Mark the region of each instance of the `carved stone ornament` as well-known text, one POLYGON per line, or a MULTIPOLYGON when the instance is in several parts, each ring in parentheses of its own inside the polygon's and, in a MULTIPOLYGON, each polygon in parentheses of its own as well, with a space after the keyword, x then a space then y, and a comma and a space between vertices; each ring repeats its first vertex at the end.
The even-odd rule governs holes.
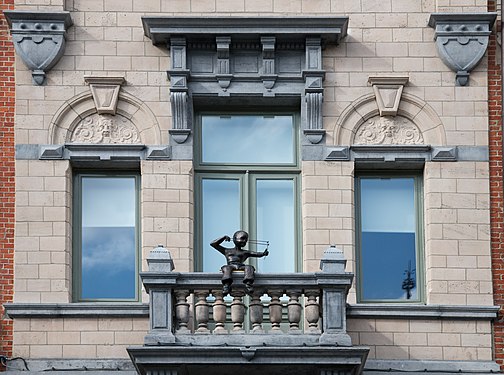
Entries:
POLYGON ((115 115, 121 85, 125 82, 124 77, 118 76, 117 77, 111 76, 85 76, 84 79, 89 85, 98 114, 110 114, 115 115))
POLYGON ((369 77, 368 82, 372 85, 375 95, 380 115, 381 116, 396 116, 400 102, 404 86, 406 85, 409 79, 408 77, 369 77))
POLYGON ((429 21, 429 26, 435 28, 435 36, 436 46, 440 57, 447 66, 456 73, 456 84, 463 87, 469 83, 469 74, 478 64, 484 55, 487 49, 492 27, 496 18, 496 13, 437 13, 431 15, 429 21))
POLYGON ((44 83, 46 74, 60 59, 64 53, 66 39, 65 38, 67 29, 73 24, 69 12, 54 12, 50 13, 46 12, 20 11, 3 11, 6 17, 10 27, 14 45, 17 53, 26 65, 32 72, 32 76, 35 84, 40 85, 44 83))
POLYGON ((376 117, 369 120, 362 124, 357 131, 354 142, 354 144, 371 145, 388 145, 393 144, 404 145, 423 144, 423 137, 421 132, 417 126, 409 120, 403 117, 394 117, 387 116, 383 117, 376 117))
POLYGON ((94 114, 82 120, 75 128, 71 136, 70 142, 75 143, 111 144, 136 144, 140 143, 140 138, 138 130, 131 121, 124 117, 119 115, 115 116, 94 114))

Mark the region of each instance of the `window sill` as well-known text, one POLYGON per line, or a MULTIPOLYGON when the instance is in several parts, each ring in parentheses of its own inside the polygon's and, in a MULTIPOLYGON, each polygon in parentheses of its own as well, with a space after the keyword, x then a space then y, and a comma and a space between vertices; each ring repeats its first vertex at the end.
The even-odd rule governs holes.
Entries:
MULTIPOLYGON (((473 306, 453 305, 377 304, 356 304, 347 306, 347 318, 418 319, 455 319, 490 320, 497 317, 499 306, 473 306)), ((98 303, 87 302, 87 303, 40 304, 34 303, 12 303, 3 305, 9 318, 78 317, 149 317, 149 304, 133 303, 98 303)))
POLYGON ((8 317, 13 318, 34 318, 79 317, 143 317, 147 318, 149 315, 149 308, 148 304, 134 303, 115 303, 88 302, 84 303, 64 303, 60 304, 46 303, 12 303, 4 305, 5 311, 8 317))
POLYGON ((459 319, 482 320, 489 320, 497 318, 498 306, 477 306, 455 305, 429 305, 407 304, 354 304, 347 307, 347 317, 352 318, 378 318, 401 319, 459 319))

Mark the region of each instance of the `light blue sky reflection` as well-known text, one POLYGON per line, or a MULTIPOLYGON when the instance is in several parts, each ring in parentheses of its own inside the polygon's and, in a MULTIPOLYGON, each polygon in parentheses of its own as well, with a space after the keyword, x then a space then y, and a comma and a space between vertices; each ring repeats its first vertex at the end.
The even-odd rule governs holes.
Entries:
MULTIPOLYGON (((214 239, 226 235, 232 237, 235 231, 240 229, 240 208, 239 179, 220 179, 203 179, 202 183, 203 219, 203 272, 218 272, 221 266, 227 263, 225 257, 209 245, 214 239)), ((221 245, 225 247, 235 247, 232 242, 225 242, 221 245)))
MULTIPOLYGON (((389 300, 406 299, 406 293, 402 287, 410 263, 412 270, 416 270, 416 231, 414 193, 414 178, 360 178, 361 204, 361 265, 362 299, 367 300, 389 300)), ((412 299, 417 299, 417 288, 412 289, 412 299)), ((412 274, 416 283, 416 274, 412 274)))
MULTIPOLYGON (((268 256, 258 260, 258 271, 268 273, 295 272, 295 242, 294 193, 294 180, 257 180, 257 235, 258 239, 270 241, 270 251, 268 256)), ((263 251, 265 247, 259 246, 258 251, 263 251)))
POLYGON ((216 163, 265 164, 280 163, 285 164, 294 162, 293 140, 294 128, 292 116, 274 116, 240 115, 225 116, 205 115, 202 119, 202 161, 208 163, 216 163))
POLYGON ((135 178, 131 177, 82 177, 82 284, 81 299, 135 299, 136 263, 136 207, 135 178))

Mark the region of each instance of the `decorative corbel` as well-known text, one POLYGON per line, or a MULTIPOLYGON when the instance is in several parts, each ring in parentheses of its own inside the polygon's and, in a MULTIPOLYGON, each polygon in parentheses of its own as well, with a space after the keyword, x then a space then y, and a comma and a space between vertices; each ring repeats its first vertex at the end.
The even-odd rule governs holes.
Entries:
POLYGON ((125 81, 124 77, 120 76, 85 76, 84 78, 85 82, 89 85, 98 114, 108 114, 115 115, 118 101, 119 93, 121 86, 125 81))
POLYGON ((274 87, 278 75, 275 72, 275 48, 276 38, 272 36, 265 36, 261 38, 262 49, 263 65, 263 70, 261 78, 266 89, 269 91, 274 87))
POLYGON ((321 38, 315 37, 308 37, 306 40, 306 70, 303 71, 303 76, 305 80, 306 123, 303 132, 311 144, 316 144, 321 142, 326 131, 323 129, 322 116, 323 90, 323 81, 325 77, 325 71, 322 70, 322 53, 321 38))
POLYGON ((231 37, 227 36, 216 36, 217 56, 217 72, 216 77, 221 88, 225 91, 229 86, 231 82, 232 76, 230 72, 230 49, 231 37))
POLYGON ((396 116, 404 86, 408 83, 409 77, 369 77, 368 81, 372 86, 375 94, 380 116, 396 116))
POLYGON ((170 88, 170 97, 172 112, 172 128, 168 131, 174 141, 180 144, 185 142, 191 133, 189 100, 188 95, 188 79, 190 72, 187 68, 187 59, 186 55, 187 49, 186 40, 183 36, 170 39, 171 61, 171 65, 172 69, 168 71, 171 85, 170 88))
POLYGON ((10 28, 16 52, 31 71, 34 82, 38 85, 42 85, 45 80, 46 74, 60 59, 64 54, 66 39, 66 31, 73 23, 69 12, 50 12, 16 11, 4 11, 7 20, 10 28))
POLYGON ((428 25, 435 28, 435 36, 436 46, 440 57, 447 66, 456 73, 456 84, 459 86, 466 86, 469 81, 469 74, 478 64, 484 55, 488 46, 489 38, 497 13, 436 13, 431 14, 428 25))

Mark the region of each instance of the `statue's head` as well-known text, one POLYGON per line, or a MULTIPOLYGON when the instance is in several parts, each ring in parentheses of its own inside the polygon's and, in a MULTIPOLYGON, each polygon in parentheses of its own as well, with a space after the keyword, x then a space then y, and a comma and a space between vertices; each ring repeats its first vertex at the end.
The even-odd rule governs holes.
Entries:
POLYGON ((236 231, 233 236, 233 241, 236 246, 242 248, 240 247, 244 247, 247 243, 248 239, 249 236, 248 233, 242 230, 238 230, 240 231, 236 231))

